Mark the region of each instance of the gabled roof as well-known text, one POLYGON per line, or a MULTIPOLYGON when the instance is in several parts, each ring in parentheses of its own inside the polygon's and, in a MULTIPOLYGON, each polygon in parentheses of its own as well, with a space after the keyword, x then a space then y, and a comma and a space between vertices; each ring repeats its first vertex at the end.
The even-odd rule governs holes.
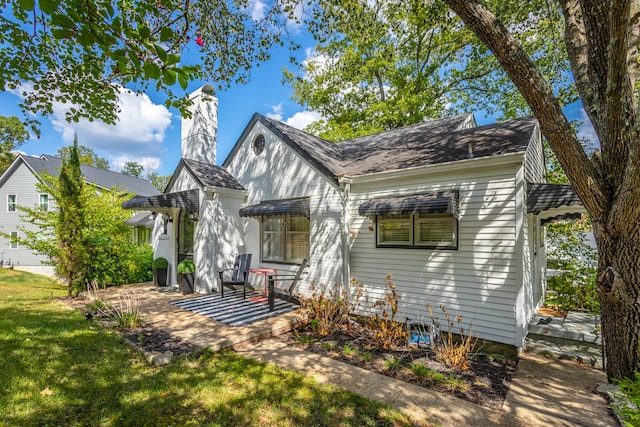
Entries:
POLYGON ((219 166, 206 163, 190 159, 183 158, 181 161, 192 173, 195 179, 204 187, 214 187, 244 190, 244 187, 226 170, 219 166))
MULTIPOLYGON (((156 195, 160 193, 149 180, 144 179, 112 171, 85 165, 81 165, 81 172, 84 179, 88 182, 103 188, 110 188, 119 187, 121 190, 126 191, 138 196, 147 196, 156 195)), ((22 161, 37 175, 44 172, 54 176, 58 175, 62 166, 62 159, 52 156, 44 155, 40 157, 36 157, 20 154, 15 161, 22 161)))
POLYGON ((227 167, 256 123, 260 122, 271 131, 282 141, 334 182, 341 176, 357 176, 423 166, 516 153, 525 151, 533 136, 538 123, 534 117, 522 118, 489 125, 476 127, 472 114, 464 114, 404 127, 336 143, 330 142, 256 113, 248 124, 222 166, 227 167))

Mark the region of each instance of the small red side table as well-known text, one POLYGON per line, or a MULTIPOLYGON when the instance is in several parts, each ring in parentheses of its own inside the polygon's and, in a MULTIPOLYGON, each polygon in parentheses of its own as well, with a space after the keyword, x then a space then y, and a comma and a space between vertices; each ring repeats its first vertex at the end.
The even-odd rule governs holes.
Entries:
POLYGON ((250 300, 255 301, 259 300, 262 301, 267 297, 267 275, 273 275, 277 278, 277 270, 272 268, 258 268, 256 269, 249 269, 248 272, 255 274, 262 274, 264 278, 263 280, 264 284, 264 291, 263 295, 256 297, 250 298, 250 300))

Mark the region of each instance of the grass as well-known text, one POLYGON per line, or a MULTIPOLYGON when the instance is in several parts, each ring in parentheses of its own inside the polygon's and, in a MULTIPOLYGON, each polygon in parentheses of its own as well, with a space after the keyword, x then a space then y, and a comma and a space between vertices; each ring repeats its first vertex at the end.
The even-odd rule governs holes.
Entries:
POLYGON ((281 426, 328 425, 415 425, 414 421, 381 404, 333 387, 319 384, 311 379, 264 363, 243 358, 232 352, 213 353, 207 352, 181 358, 166 367, 149 367, 141 355, 127 345, 117 332, 104 329, 86 320, 80 312, 68 309, 53 298, 65 296, 66 288, 40 276, 14 271, 0 270, 0 412, 0 426, 62 425, 69 426, 122 426, 207 425, 214 426, 247 425, 281 426))

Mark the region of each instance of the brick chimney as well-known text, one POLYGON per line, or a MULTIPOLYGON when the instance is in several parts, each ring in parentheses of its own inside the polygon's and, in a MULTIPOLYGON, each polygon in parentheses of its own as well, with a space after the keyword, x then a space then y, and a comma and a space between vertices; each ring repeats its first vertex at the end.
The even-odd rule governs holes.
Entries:
POLYGON ((192 93, 189 97, 193 104, 189 109, 192 114, 191 118, 182 118, 182 123, 181 136, 182 140, 181 149, 182 158, 190 159, 210 164, 215 166, 216 160, 217 128, 218 123, 217 118, 218 99, 214 95, 214 87, 210 84, 206 84, 192 93))

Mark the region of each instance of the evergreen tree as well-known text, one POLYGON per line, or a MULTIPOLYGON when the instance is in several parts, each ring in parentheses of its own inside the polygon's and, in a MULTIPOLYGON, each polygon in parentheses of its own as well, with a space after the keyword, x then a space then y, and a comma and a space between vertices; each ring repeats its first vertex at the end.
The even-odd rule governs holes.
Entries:
POLYGON ((69 151, 69 156, 62 159, 62 166, 58 182, 57 196, 54 194, 58 207, 55 231, 57 236, 58 254, 56 269, 57 274, 64 279, 67 284, 70 297, 84 286, 84 267, 86 250, 83 233, 86 213, 82 195, 84 182, 81 175, 77 135, 75 136, 73 145, 69 151))

